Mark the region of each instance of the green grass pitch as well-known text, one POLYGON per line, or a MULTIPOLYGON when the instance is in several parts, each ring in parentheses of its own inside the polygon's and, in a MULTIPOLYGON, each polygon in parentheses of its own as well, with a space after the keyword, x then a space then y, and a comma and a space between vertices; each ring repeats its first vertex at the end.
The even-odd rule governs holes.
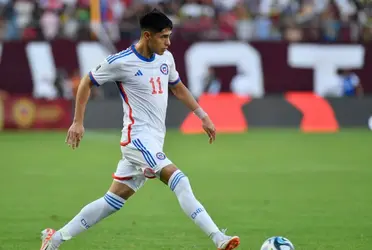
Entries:
MULTIPOLYGON (((304 134, 296 130, 286 129, 280 130, 258 129, 242 134, 218 134, 216 144, 209 145, 206 135, 185 135, 173 130, 169 131, 166 140, 165 151, 170 159, 188 175, 196 195, 219 226, 228 229, 229 234, 241 236, 241 250, 258 250, 265 239, 275 235, 281 235, 290 239, 298 250, 366 250, 371 248, 372 238, 372 133, 367 130, 352 129, 333 134, 304 134)), ((103 132, 87 131, 80 148, 74 151, 64 144, 65 132, 0 132, 1 173, 0 178, 1 201, 0 210, 0 250, 35 250, 40 248, 39 233, 46 227, 59 228, 72 218, 84 205, 104 195, 111 182, 111 176, 121 155, 119 145, 120 132, 109 131, 103 132)), ((116 250, 123 249, 150 250, 154 249, 171 250, 200 250, 215 249, 210 240, 182 212, 174 195, 167 187, 156 180, 149 180, 143 189, 124 205, 122 210, 62 246, 62 250, 116 250)))

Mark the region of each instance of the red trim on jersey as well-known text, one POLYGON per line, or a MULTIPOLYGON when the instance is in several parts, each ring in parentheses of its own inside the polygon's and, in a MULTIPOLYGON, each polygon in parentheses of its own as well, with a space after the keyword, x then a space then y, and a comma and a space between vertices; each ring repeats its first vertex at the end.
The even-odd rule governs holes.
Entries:
POLYGON ((114 174, 112 174, 112 178, 114 179, 123 181, 124 180, 130 180, 134 177, 128 176, 130 177, 121 177, 117 176, 114 174))
POLYGON ((133 112, 128 100, 127 94, 126 94, 124 89, 122 85, 122 83, 117 83, 118 86, 124 100, 127 105, 128 105, 129 109, 129 118, 131 122, 128 126, 128 132, 127 137, 128 135, 128 140, 125 142, 120 142, 121 147, 122 146, 125 146, 129 144, 131 141, 131 134, 132 126, 134 123, 135 122, 133 116, 132 117, 132 112, 133 112))

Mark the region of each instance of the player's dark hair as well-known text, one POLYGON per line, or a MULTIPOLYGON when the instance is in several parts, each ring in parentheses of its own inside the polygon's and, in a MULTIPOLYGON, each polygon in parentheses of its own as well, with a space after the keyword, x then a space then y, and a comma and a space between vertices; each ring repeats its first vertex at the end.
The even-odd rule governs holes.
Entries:
POLYGON ((166 15, 155 8, 151 11, 147 13, 140 18, 140 26, 142 31, 149 31, 155 33, 161 32, 162 30, 166 28, 173 29, 173 24, 172 22, 166 15))

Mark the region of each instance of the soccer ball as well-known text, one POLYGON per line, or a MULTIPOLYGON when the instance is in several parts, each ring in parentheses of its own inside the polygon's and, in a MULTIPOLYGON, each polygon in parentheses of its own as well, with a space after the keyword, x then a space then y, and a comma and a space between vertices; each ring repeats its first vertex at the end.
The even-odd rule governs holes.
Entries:
POLYGON ((295 249, 292 243, 287 239, 283 237, 279 236, 274 236, 276 237, 271 237, 266 240, 263 244, 261 248, 261 250, 293 250, 295 249))

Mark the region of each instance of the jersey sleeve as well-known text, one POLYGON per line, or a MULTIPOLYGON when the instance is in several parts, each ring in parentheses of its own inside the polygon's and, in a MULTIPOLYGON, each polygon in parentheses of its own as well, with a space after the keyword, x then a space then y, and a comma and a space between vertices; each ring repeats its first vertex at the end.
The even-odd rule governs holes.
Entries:
POLYGON ((96 68, 92 69, 89 73, 90 80, 97 86, 100 86, 108 82, 114 82, 119 81, 124 78, 122 78, 122 74, 119 63, 110 63, 106 60, 105 60, 99 64, 96 68))
POLYGON ((171 63, 170 67, 169 80, 169 85, 172 86, 173 86, 181 82, 181 80, 179 76, 179 74, 176 68, 175 61, 172 54, 170 52, 171 63))

